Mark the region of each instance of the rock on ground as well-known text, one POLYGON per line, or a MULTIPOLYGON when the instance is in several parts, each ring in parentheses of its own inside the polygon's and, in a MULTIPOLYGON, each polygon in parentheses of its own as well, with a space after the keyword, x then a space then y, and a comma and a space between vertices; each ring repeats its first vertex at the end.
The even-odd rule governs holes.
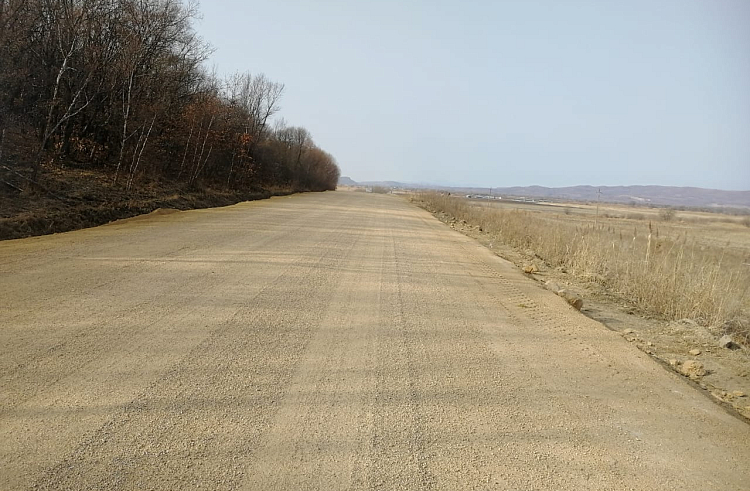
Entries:
POLYGON ((729 335, 723 335, 719 340, 719 346, 723 348, 724 348, 733 350, 741 348, 738 344, 734 342, 733 338, 729 335))
POLYGON ((694 360, 688 360, 683 362, 680 368, 680 372, 692 379, 696 379, 703 376, 707 373, 702 363, 694 360))

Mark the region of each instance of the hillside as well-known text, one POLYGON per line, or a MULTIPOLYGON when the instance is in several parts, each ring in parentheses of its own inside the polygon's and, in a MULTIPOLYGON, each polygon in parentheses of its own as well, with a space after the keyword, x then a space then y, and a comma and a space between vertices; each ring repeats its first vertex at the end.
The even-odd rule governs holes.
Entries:
POLYGON ((467 187, 433 186, 423 184, 405 183, 390 181, 370 181, 358 183, 359 185, 392 187, 404 189, 423 189, 427 188, 444 190, 457 193, 486 194, 491 193, 496 196, 507 196, 580 201, 595 201, 600 198, 601 202, 683 207, 714 208, 746 208, 750 211, 750 191, 732 191, 700 188, 696 187, 682 187, 647 185, 643 186, 595 186, 585 185, 554 188, 539 186, 494 187, 467 187))
POLYGON ((519 187, 497 188, 492 193, 520 196, 566 199, 581 201, 596 201, 600 190, 601 200, 614 203, 627 203, 698 207, 745 207, 750 208, 750 191, 731 191, 708 189, 692 187, 650 186, 580 186, 556 188, 550 188, 539 186, 519 187))

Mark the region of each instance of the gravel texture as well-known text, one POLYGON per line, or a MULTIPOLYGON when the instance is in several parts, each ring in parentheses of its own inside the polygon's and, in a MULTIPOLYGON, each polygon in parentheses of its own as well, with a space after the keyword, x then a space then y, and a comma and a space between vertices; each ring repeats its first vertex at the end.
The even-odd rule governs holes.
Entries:
POLYGON ((596 490, 657 489, 746 490, 750 481, 750 427, 621 337, 571 308, 565 300, 535 284, 508 262, 398 197, 347 192, 291 196, 215 209, 154 214, 81 231, 0 243, 0 490, 149 489, 263 490, 280 489, 513 489, 596 490))

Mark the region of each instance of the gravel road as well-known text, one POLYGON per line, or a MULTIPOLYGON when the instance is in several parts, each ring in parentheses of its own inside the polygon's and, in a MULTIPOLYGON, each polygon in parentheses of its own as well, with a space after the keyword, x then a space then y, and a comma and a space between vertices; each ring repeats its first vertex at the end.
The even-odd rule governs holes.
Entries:
POLYGON ((660 489, 743 490, 750 488, 750 427, 599 323, 585 317, 488 250, 396 196, 337 192, 277 198, 217 209, 155 214, 77 232, 0 243, 0 490, 44 489, 141 490, 463 489, 646 490, 660 489))

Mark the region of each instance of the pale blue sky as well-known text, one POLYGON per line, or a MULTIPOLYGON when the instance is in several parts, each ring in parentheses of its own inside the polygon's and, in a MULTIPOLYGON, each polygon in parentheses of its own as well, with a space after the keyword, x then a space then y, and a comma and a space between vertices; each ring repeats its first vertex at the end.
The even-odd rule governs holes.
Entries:
POLYGON ((750 190, 750 0, 446 1, 202 1, 198 31, 216 50, 210 61, 220 74, 241 70, 264 74, 286 86, 280 114, 291 124, 307 127, 318 144, 335 156, 344 174, 356 180, 391 180, 477 186, 545 185, 549 186, 654 184, 750 190))

